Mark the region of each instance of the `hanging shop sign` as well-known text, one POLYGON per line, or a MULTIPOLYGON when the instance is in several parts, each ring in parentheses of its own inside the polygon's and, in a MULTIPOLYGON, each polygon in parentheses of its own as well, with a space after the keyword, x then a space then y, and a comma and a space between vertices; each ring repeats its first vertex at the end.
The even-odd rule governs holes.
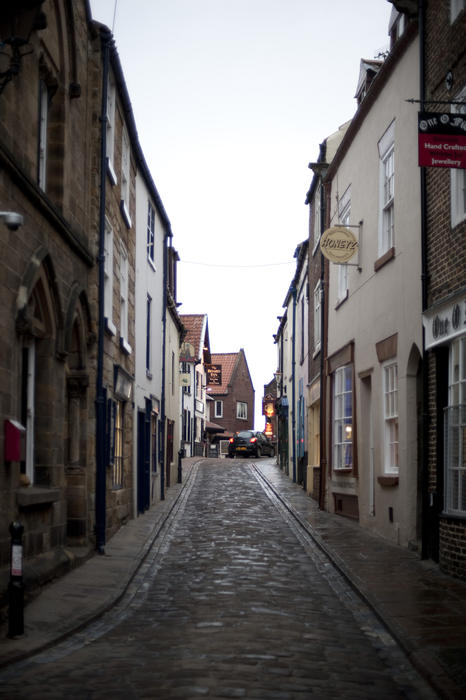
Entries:
POLYGON ((336 226, 326 230, 321 236, 320 245, 322 254, 333 263, 347 263, 358 251, 359 245, 354 233, 344 226, 336 226))
POLYGON ((418 133, 419 165, 430 167, 459 168, 466 168, 466 119, 465 115, 450 113, 419 112, 418 117, 418 133))
POLYGON ((221 386, 222 382, 222 364, 212 364, 210 365, 206 365, 207 380, 207 384, 213 386, 221 386))

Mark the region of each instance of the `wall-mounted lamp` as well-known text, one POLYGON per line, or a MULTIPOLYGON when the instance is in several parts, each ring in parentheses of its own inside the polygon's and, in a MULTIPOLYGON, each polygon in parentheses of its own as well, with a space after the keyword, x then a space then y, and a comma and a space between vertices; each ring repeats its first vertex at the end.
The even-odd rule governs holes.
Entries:
POLYGON ((15 212, 9 211, 0 211, 0 220, 3 220, 7 227, 12 231, 16 231, 24 222, 23 216, 15 212))
POLYGON ((43 29, 47 26, 45 14, 41 10, 41 6, 44 0, 15 0, 17 1, 4 3, 7 7, 2 7, 0 23, 0 94, 2 93, 6 85, 19 73, 22 59, 25 55, 31 53, 32 49, 24 50, 29 43, 33 30, 43 29))

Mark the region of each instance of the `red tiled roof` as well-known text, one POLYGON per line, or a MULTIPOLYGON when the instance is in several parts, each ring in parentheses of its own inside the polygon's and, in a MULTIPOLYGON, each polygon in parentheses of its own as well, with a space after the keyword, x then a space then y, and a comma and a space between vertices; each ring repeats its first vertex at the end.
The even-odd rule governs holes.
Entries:
POLYGON ((232 375, 239 357, 239 352, 234 353, 211 353, 211 364, 216 365, 222 365, 222 382, 220 386, 216 385, 208 388, 209 394, 226 394, 228 390, 228 386, 231 380, 232 375))
POLYGON ((200 359, 202 356, 205 338, 203 337, 206 330, 207 317, 206 314, 191 314, 193 315, 185 314, 187 315, 181 314, 180 317, 183 324, 186 330, 186 334, 184 342, 189 343, 194 347, 195 355, 194 355, 196 359, 200 359))

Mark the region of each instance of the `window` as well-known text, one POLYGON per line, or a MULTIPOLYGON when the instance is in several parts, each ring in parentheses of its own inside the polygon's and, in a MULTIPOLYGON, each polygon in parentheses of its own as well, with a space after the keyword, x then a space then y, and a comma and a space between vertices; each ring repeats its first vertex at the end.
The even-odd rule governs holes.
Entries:
POLYGON ((335 470, 346 469, 351 469, 353 465, 353 451, 352 446, 353 432, 352 409, 353 396, 352 393, 352 365, 346 365, 335 370, 333 381, 333 467, 335 470))
POLYGON ((121 212, 127 227, 131 228, 132 224, 130 214, 130 208, 129 204, 130 194, 130 145, 128 133, 125 127, 123 127, 122 136, 122 151, 121 174, 121 212))
POLYGON ((108 79, 107 90, 107 98, 106 145, 107 167, 108 174, 113 185, 117 184, 117 177, 114 168, 114 151, 115 129, 115 111, 116 93, 114 75, 110 72, 108 79))
POLYGON ((300 364, 303 364, 305 355, 305 330, 306 332, 305 321, 306 316, 305 311, 305 298, 303 293, 300 303, 300 364))
POLYGON ((218 418, 222 418, 223 416, 223 401, 219 400, 215 400, 215 417, 218 418))
POLYGON ((391 250, 394 246, 394 163, 394 149, 395 121, 391 124, 378 144, 379 156, 380 160, 379 167, 379 227, 378 250, 379 257, 391 250))
POLYGON ((147 237, 147 257, 150 263, 154 266, 155 260, 155 210, 150 201, 148 203, 147 237))
POLYGON ((116 329, 113 323, 113 238, 113 231, 108 220, 105 220, 104 261, 104 313, 107 330, 114 335, 116 333, 116 329))
POLYGON ((450 347, 449 364, 449 395, 448 406, 445 410, 445 510, 449 513, 465 515, 466 511, 466 336, 453 341, 450 347))
MULTIPOLYGON (((347 264, 337 264, 338 274, 338 283, 337 300, 340 302, 347 298, 348 290, 348 268, 347 264)), ((349 187, 340 200, 339 205, 339 221, 341 225, 346 226, 350 225, 351 203, 351 191, 349 187)))
POLYGON ((131 354, 132 350, 128 340, 128 256, 125 248, 121 245, 120 260, 120 344, 122 348, 127 354, 131 354))
POLYGON ((146 374, 150 374, 151 368, 151 329, 152 303, 152 299, 150 295, 147 295, 146 306, 146 374))
POLYGON ((123 483, 123 429, 124 405, 122 401, 113 402, 114 414, 114 446, 112 472, 112 485, 114 489, 122 489, 123 483))
POLYGON ((315 189, 313 208, 313 217, 314 239, 313 254, 316 251, 319 244, 322 231, 321 230, 322 225, 321 220, 321 190, 320 186, 315 189))
POLYGON ((238 401, 236 405, 236 415, 237 419, 247 420, 247 403, 245 402, 238 401))
MULTIPOLYGON (((466 169, 454 169, 452 168, 450 172, 451 186, 451 222, 452 228, 466 219, 466 169)), ((466 114, 466 104, 461 105, 452 105, 452 112, 462 114, 466 114)), ((466 101, 466 86, 455 99, 458 101, 466 101)))
POLYGON ((38 186, 44 191, 46 190, 47 178, 47 149, 48 141, 47 137, 48 123, 49 99, 49 92, 47 86, 44 81, 41 80, 39 84, 39 130, 38 163, 38 186))
POLYGON ((450 20, 452 24, 457 17, 466 7, 466 0, 450 0, 450 20))
POLYGON ((314 352, 318 352, 320 350, 321 340, 321 285, 319 281, 314 290, 314 352))
POLYGON ((398 457, 399 436, 398 435, 398 376, 396 363, 391 363, 383 366, 383 386, 384 408, 384 469, 386 473, 398 473, 399 464, 398 457))

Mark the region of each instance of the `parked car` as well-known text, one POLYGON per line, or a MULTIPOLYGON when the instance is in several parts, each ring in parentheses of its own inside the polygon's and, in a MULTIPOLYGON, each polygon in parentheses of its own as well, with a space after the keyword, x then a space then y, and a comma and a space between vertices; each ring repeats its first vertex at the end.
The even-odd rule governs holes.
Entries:
POLYGON ((264 433, 251 430, 245 430, 237 433, 229 440, 229 457, 233 457, 236 455, 242 455, 247 456, 252 455, 256 457, 266 454, 273 457, 275 452, 274 447, 264 433))

